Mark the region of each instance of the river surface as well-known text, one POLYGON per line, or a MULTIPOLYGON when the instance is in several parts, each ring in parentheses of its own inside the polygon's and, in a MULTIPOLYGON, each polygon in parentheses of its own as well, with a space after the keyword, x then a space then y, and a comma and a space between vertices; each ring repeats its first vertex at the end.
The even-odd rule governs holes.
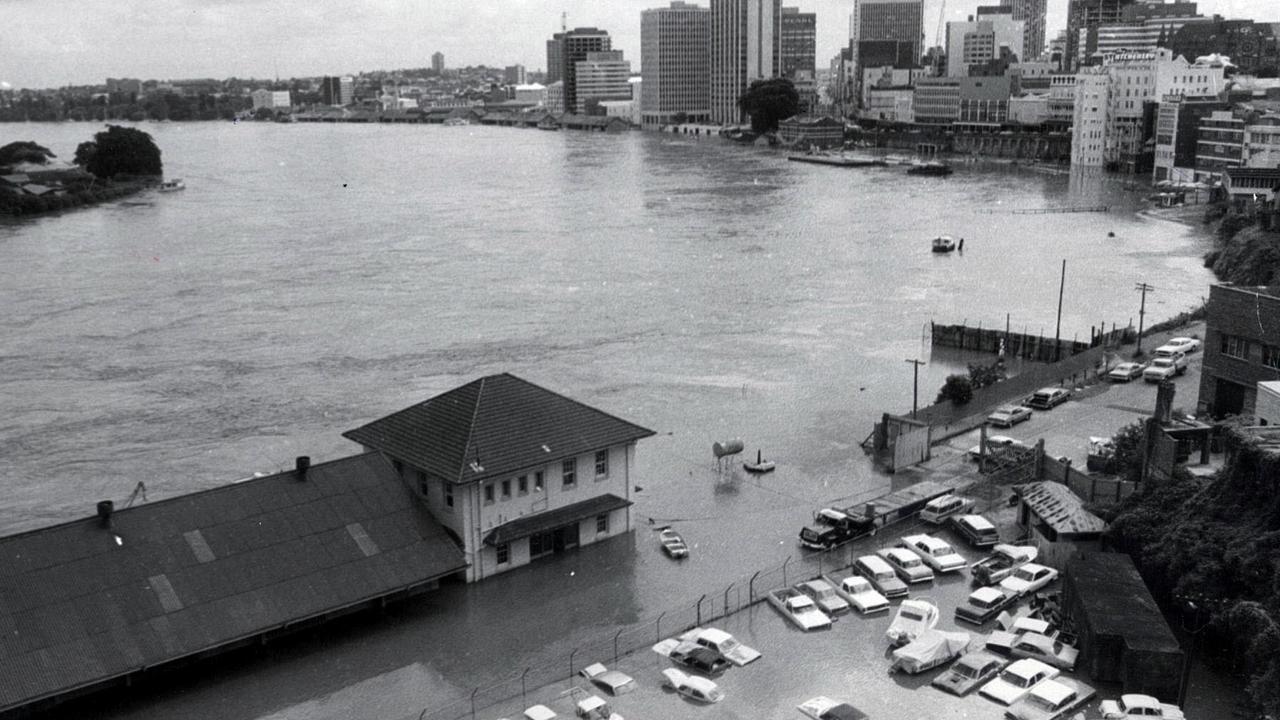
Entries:
MULTIPOLYGON (((221 668, 203 683, 120 710, 119 717, 345 717, 324 697, 379 697, 378 717, 404 716, 543 653, 571 648, 575 638, 646 618, 788 556, 809 511, 829 499, 875 495, 889 485, 857 448, 881 413, 911 408, 913 358, 920 358, 921 405, 971 357, 956 352, 930 357, 928 321, 979 323, 1054 336, 1062 259, 1067 261, 1061 336, 1088 339, 1091 325, 1137 323, 1139 281, 1158 288, 1147 300, 1148 324, 1200 304, 1212 279, 1199 260, 1210 243, 1197 229, 1138 215, 1140 189, 1112 179, 1069 176, 1001 165, 961 165, 951 178, 909 178, 902 168, 845 169, 789 163, 781 153, 719 141, 637 133, 612 135, 480 127, 149 123, 170 176, 184 178, 187 190, 29 220, 0 222, 0 407, 1 533, 89 516, 100 498, 123 503, 141 481, 151 501, 290 467, 296 454, 322 461, 358 451, 341 432, 490 373, 509 372, 658 431, 636 450, 636 534, 475 587, 456 588, 333 643, 294 644, 280 661, 221 668), (768 480, 716 480, 710 446, 732 437, 779 462, 768 480), (676 567, 656 553, 646 519, 675 523, 696 547, 692 561, 676 567), (533 628, 500 622, 505 592, 546 599, 546 621, 533 628), (941 232, 966 238, 964 253, 932 255, 928 240, 941 232), (1020 214, 1016 210, 1108 204, 1110 213, 1020 214)), ((7 140, 34 140, 67 159, 98 127, 69 124, 2 125, 7 140)))

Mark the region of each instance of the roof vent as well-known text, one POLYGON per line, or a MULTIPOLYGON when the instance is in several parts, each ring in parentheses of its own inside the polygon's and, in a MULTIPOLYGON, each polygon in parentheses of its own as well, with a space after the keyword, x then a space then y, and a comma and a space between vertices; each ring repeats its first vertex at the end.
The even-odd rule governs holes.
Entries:
POLYGON ((97 514, 101 524, 105 527, 109 527, 114 507, 114 503, 110 500, 105 500, 97 502, 97 514))
POLYGON ((297 456, 296 461, 296 471, 299 481, 305 481, 310 465, 310 456, 297 456))

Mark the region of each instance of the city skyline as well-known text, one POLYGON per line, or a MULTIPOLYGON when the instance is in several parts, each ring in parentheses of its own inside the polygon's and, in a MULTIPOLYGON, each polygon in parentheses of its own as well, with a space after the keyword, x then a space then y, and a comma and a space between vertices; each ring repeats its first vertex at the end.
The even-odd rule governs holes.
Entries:
MULTIPOLYGON (((80 0, 12 0, 0 6, 0 25, 11 29, 3 41, 7 51, 0 56, 0 88, 41 88, 103 83, 108 76, 148 79, 305 77, 431 66, 433 53, 443 53, 446 67, 523 65, 530 70, 546 70, 545 42, 560 29, 562 10, 569 28, 593 25, 609 32, 615 46, 637 61, 640 57, 640 11, 670 5, 656 0, 623 0, 605 5, 577 0, 554 2, 543 0, 484 0, 466 5, 429 6, 394 0, 350 4, 324 0, 181 0, 161 5, 132 0, 106 5, 80 0)), ((795 0, 783 4, 817 14, 817 66, 823 69, 847 39, 851 0, 795 0)), ((1199 0, 1199 12, 1280 23, 1280 8, 1271 0, 1199 0)), ((981 4, 996 5, 999 0, 948 0, 946 20, 963 21, 981 4)), ((1066 0, 1049 0, 1046 36, 1053 38, 1066 24, 1066 0)), ((923 31, 926 45, 934 44, 941 0, 925 0, 923 31)), ((696 3, 709 8, 709 0, 696 3)))

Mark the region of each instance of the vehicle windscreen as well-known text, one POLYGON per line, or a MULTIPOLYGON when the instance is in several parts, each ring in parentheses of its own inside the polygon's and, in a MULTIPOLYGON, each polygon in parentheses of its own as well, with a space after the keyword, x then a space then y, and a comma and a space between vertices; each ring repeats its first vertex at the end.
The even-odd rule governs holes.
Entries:
POLYGON ((900 613, 901 617, 911 620, 918 621, 924 621, 924 616, 910 609, 903 609, 900 613))
POLYGON ((1031 678, 1022 676, 1016 673, 1006 670, 1000 676, 1002 680, 1009 684, 1019 688, 1025 688, 1030 686, 1031 682, 1031 678))

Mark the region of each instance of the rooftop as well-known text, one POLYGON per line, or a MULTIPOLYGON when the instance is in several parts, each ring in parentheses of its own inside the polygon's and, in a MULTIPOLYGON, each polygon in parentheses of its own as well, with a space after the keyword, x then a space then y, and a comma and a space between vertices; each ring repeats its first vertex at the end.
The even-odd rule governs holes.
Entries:
POLYGON ((1132 560, 1126 553, 1087 553, 1069 562, 1067 572, 1086 618, 1086 622, 1095 634, 1122 637, 1130 649, 1165 652, 1180 652, 1180 647, 1132 560))
POLYGON ((1100 533, 1106 529, 1106 522, 1083 508, 1083 501, 1065 484, 1045 481, 1023 485, 1021 491, 1023 500, 1037 516, 1057 533, 1070 535, 1100 533))

